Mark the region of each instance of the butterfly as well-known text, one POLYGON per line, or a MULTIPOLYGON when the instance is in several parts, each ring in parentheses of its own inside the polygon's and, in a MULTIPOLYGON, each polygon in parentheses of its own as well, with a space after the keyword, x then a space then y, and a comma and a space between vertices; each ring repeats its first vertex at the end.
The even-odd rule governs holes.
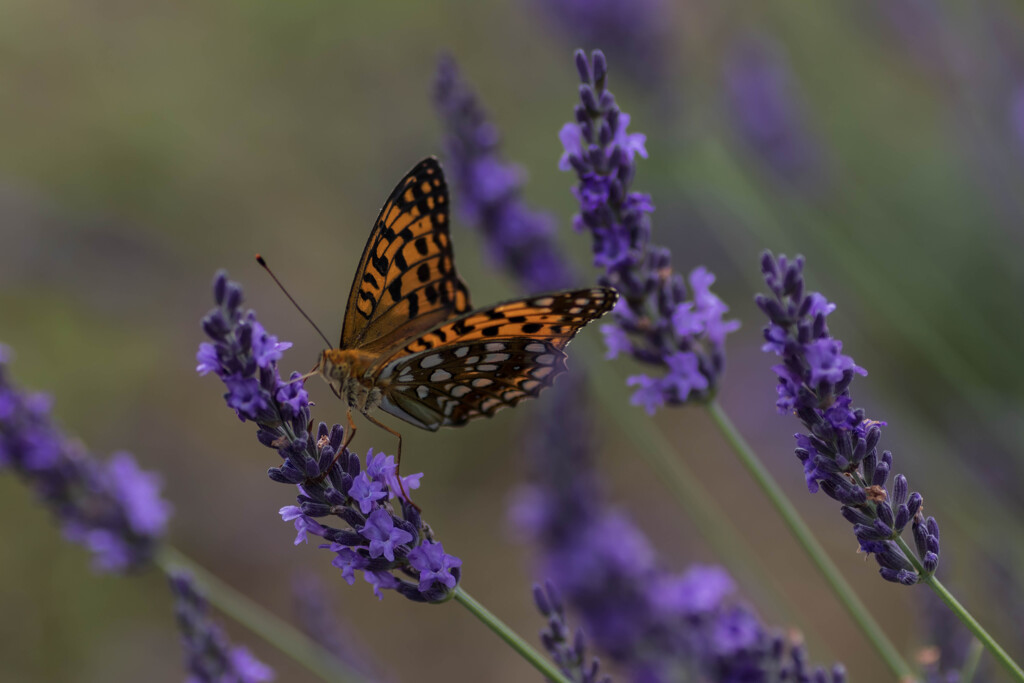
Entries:
POLYGON ((564 348, 581 328, 611 310, 618 296, 614 289, 599 287, 537 295, 473 309, 466 285, 456 273, 449 227, 450 206, 447 187, 439 161, 429 156, 404 175, 383 206, 366 243, 347 302, 339 346, 324 350, 311 374, 320 374, 348 407, 349 440, 354 433, 353 408, 373 423, 398 437, 398 462, 401 457, 401 435, 372 416, 378 408, 418 427, 433 431, 443 426, 458 426, 536 396, 566 369, 564 348))

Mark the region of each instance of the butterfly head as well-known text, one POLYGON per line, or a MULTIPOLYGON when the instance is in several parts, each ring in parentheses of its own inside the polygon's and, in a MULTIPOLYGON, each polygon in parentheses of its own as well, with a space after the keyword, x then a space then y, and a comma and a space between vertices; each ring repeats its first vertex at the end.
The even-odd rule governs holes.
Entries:
POLYGON ((334 348, 324 350, 318 361, 316 370, 330 386, 335 393, 350 405, 364 411, 371 409, 379 403, 380 389, 374 386, 369 373, 374 361, 377 357, 373 354, 353 349, 344 349, 334 348))

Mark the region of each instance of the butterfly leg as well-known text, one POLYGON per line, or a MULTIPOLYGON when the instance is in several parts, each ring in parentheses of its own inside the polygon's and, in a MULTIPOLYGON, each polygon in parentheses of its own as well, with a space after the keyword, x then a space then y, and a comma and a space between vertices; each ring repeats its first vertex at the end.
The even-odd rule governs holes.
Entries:
POLYGON ((421 512, 421 508, 412 501, 407 491, 405 490, 404 483, 400 475, 400 465, 402 449, 402 435, 398 432, 390 428, 370 415, 363 415, 372 423, 392 434, 398 438, 398 445, 396 457, 396 478, 398 482, 402 497, 418 511, 421 512))
POLYGON ((348 430, 340 450, 342 451, 348 447, 354 437, 356 431, 356 427, 352 415, 351 407, 347 411, 347 416, 348 430))

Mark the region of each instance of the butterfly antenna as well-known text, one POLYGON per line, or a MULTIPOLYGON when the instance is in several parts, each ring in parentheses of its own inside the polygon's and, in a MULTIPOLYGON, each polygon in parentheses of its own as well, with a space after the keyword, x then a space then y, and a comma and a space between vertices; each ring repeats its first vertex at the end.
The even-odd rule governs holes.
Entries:
POLYGON ((327 344, 329 348, 333 348, 333 344, 326 336, 289 293, 283 285, 273 273, 263 258, 260 254, 256 254, 255 257, 258 263, 270 276, 286 296, 297 309, 321 336, 327 344))

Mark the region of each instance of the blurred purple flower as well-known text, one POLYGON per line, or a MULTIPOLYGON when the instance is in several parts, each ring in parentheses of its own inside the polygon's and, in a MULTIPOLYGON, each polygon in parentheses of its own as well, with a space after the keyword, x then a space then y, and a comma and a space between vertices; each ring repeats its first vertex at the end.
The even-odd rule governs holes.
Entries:
POLYGON ((381 676, 375 663, 369 658, 366 646, 361 643, 355 630, 350 623, 343 622, 332 604, 327 588, 316 575, 304 573, 292 581, 292 593, 297 623, 304 633, 333 655, 336 659, 367 678, 376 681, 382 681, 386 678, 381 676))
POLYGON ((93 554, 93 566, 101 572, 124 572, 140 568, 149 563, 164 532, 172 507, 160 497, 161 480, 157 474, 140 469, 132 456, 123 452, 113 454, 106 463, 99 462, 78 443, 63 435, 50 418, 50 398, 40 394, 28 394, 11 383, 7 367, 9 352, 0 344, 0 469, 10 469, 19 474, 56 515, 66 538, 87 547, 93 554))
POLYGON ((923 497, 917 492, 910 493, 905 475, 895 475, 891 492, 885 487, 892 467, 892 452, 876 453, 884 422, 867 419, 863 410, 852 408, 849 387, 855 375, 868 373, 842 352, 842 343, 831 336, 825 318, 836 308, 817 292, 805 293, 802 256, 790 261, 767 252, 762 256, 762 271, 771 295, 757 295, 756 302, 769 319, 763 350, 779 355, 784 361, 773 368, 778 377, 776 406, 781 414, 794 413, 806 427, 808 434, 797 434, 797 455, 802 462, 809 492, 821 490, 842 504, 841 513, 852 525, 862 551, 874 555, 884 579, 909 586, 935 571, 939 557, 939 533, 936 519, 922 515, 923 497), (911 521, 918 556, 908 559, 896 541, 911 521))
MULTIPOLYGON (((829 673, 810 668, 801 644, 790 645, 760 622, 754 613, 734 598, 735 583, 722 567, 696 565, 680 575, 662 568, 647 537, 621 512, 609 506, 599 488, 591 461, 592 445, 586 435, 593 433, 585 402, 571 391, 580 387, 567 382, 555 388, 577 399, 557 401, 529 449, 536 483, 521 493, 512 511, 514 523, 540 546, 542 556, 538 574, 549 578, 571 608, 580 615, 583 629, 596 651, 608 656, 621 667, 625 678, 639 683, 684 680, 733 681, 766 681, 810 680, 839 683, 845 679, 842 666, 829 673)), ((576 662, 586 662, 581 652, 576 662)))
MULTIPOLYGON (((281 507, 281 519, 295 524, 297 545, 314 535, 326 541, 318 547, 336 553, 332 564, 342 571, 342 578, 352 585, 359 570, 380 598, 382 589, 391 589, 414 601, 441 602, 451 599, 461 574, 461 560, 445 554, 416 509, 400 492, 394 457, 367 450, 365 468, 357 455, 342 447, 344 432, 340 425, 328 426, 321 422, 313 434, 309 400, 295 372, 287 383, 279 376, 277 364, 283 350, 291 347, 265 332, 252 311, 242 312, 242 289, 221 271, 214 280, 214 297, 217 305, 204 319, 202 327, 212 341, 201 343, 197 357, 200 374, 215 373, 227 386, 226 402, 241 419, 258 423, 257 439, 266 447, 275 449, 282 458, 282 465, 270 468, 267 475, 274 481, 298 487, 298 505, 281 507), (429 562, 413 561, 412 552, 424 545, 428 548, 414 557, 429 556, 429 562), (337 519, 344 523, 345 529, 323 524, 316 520, 337 519), (397 498, 402 514, 398 517, 390 500, 397 498), (393 573, 413 578, 412 582, 397 578, 393 573)), ((402 478, 407 490, 418 488, 421 473, 402 478)))
POLYGON ((666 28, 670 20, 669 5, 665 0, 535 0, 543 12, 553 20, 575 45, 599 46, 618 63, 622 64, 631 81, 651 89, 663 84, 667 67, 670 33, 666 28))
POLYGON ((790 72, 778 48, 764 36, 746 36, 734 46, 724 68, 726 105, 737 135, 753 154, 783 180, 792 185, 807 188, 820 184, 824 170, 820 150, 812 139, 797 97, 790 72))
POLYGON ((208 603, 197 591, 189 575, 179 572, 172 572, 169 578, 172 591, 176 599, 175 610, 183 644, 188 675, 185 683, 258 683, 274 680, 274 673, 270 668, 256 659, 247 649, 241 646, 232 646, 222 629, 210 619, 208 603))
POLYGON ((669 250, 650 244, 650 213, 655 209, 648 195, 629 191, 636 171, 635 156, 647 157, 644 134, 628 132, 630 116, 620 111, 611 92, 606 89, 607 66, 603 53, 595 51, 589 63, 581 50, 575 56, 582 82, 574 122, 565 124, 559 134, 564 150, 558 166, 563 170, 574 170, 580 181, 574 192, 581 210, 574 218, 574 227, 592 234, 595 265, 605 269, 598 282, 617 289, 621 298, 613 313, 616 328, 604 327, 609 358, 626 352, 643 363, 662 367, 663 376, 640 375, 629 378, 629 385, 638 386, 631 403, 644 406, 651 414, 664 405, 711 398, 724 368, 724 336, 738 328, 738 322, 723 320, 728 307, 709 290, 715 276, 700 266, 690 274, 688 289, 681 275, 673 272, 669 250))
POLYGON ((525 173, 519 167, 502 161, 499 155, 500 136, 496 127, 490 122, 471 87, 461 77, 452 57, 443 56, 440 60, 435 81, 434 100, 445 130, 446 169, 457 192, 459 210, 466 223, 482 233, 490 259, 513 275, 527 292, 541 292, 568 288, 574 281, 571 265, 562 255, 554 237, 555 221, 550 215, 529 209, 521 199, 525 173))

